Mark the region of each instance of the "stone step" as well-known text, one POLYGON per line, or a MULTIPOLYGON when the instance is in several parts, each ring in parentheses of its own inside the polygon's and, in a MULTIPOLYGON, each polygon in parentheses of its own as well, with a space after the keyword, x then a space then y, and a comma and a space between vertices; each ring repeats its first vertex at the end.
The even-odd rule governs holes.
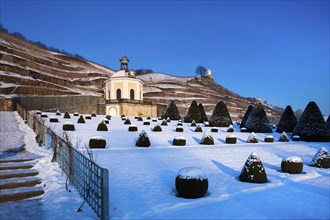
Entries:
POLYGON ((0 159, 0 164, 4 163, 17 162, 24 162, 36 160, 33 158, 28 158, 26 159, 0 159))
POLYGON ((43 194, 44 192, 42 187, 21 187, 19 188, 9 189, 5 189, 0 191, 0 203, 5 202, 21 200, 39 196, 43 194))
POLYGON ((0 182, 0 190, 17 188, 22 187, 27 187, 34 186, 41 183, 42 181, 38 178, 34 176, 32 177, 25 177, 17 178, 1 179, 0 182))
POLYGON ((0 179, 16 178, 21 177, 35 176, 38 175, 38 171, 33 169, 20 169, 16 170, 4 170, 0 172, 0 179))
POLYGON ((10 170, 25 169, 29 169, 35 166, 36 162, 32 161, 26 161, 28 162, 22 161, 24 162, 14 162, 0 163, 0 170, 10 170))

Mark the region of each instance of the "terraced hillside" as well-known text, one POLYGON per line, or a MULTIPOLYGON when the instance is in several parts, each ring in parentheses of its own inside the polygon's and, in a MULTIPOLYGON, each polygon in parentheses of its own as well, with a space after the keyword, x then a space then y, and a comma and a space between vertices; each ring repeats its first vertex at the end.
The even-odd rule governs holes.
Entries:
POLYGON ((0 32, 1 36, 0 41, 0 80, 1 84, 0 89, 0 94, 9 95, 76 95, 80 94, 91 95, 102 95, 102 85, 104 80, 114 73, 114 71, 97 64, 62 54, 49 51, 3 32, 0 32))
MULTIPOLYGON (((103 95, 103 84, 115 71, 97 64, 63 54, 50 51, 3 32, 0 32, 0 97, 8 97, 32 95, 46 96, 51 95, 57 96, 62 95, 90 95, 99 97, 103 95)), ((217 102, 221 100, 225 102, 234 121, 235 120, 242 118, 249 104, 253 104, 257 100, 244 98, 206 78, 192 77, 180 77, 157 73, 151 73, 138 76, 145 82, 144 93, 144 100, 165 106, 169 103, 169 100, 175 100, 181 114, 184 115, 193 100, 203 104, 206 112, 210 117, 217 102)), ((281 114, 281 110, 265 104, 266 112, 271 122, 277 121, 281 114)))
MULTIPOLYGON (((217 102, 222 101, 226 104, 231 116, 233 120, 237 120, 243 117, 248 106, 255 103, 257 99, 247 99, 223 87, 212 80, 207 78, 193 77, 180 77, 157 73, 152 73, 139 76, 145 83, 144 90, 144 99, 150 101, 165 105, 169 104, 169 100, 175 100, 181 114, 185 115, 192 101, 194 100, 198 103, 202 103, 207 115, 211 116, 217 102)), ((271 106, 264 103, 266 113, 270 121, 275 122, 278 120, 282 112, 280 109, 271 106)))

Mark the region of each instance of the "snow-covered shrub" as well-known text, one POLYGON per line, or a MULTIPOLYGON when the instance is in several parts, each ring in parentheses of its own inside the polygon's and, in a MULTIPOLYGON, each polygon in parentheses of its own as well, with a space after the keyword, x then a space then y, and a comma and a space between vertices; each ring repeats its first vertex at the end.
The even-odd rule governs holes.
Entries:
POLYGON ((121 118, 126 117, 124 113, 123 115, 122 113, 121 118))
POLYGON ((196 101, 192 101, 192 102, 185 117, 184 118, 184 122, 187 123, 191 123, 193 120, 198 123, 202 123, 203 122, 201 116, 199 108, 196 101))
POLYGON ((61 115, 61 114, 60 110, 57 110, 55 114, 56 115, 61 115))
POLYGON ((95 112, 92 112, 91 116, 94 117, 96 117, 97 116, 95 112))
POLYGON ((208 119, 203 106, 201 102, 198 106, 200 113, 202 123, 203 122, 208 121, 208 119))
POLYGON ((195 132, 203 132, 203 131, 200 125, 197 125, 194 131, 195 132))
POLYGON ((150 122, 149 121, 145 121, 144 120, 143 125, 150 125, 150 122))
POLYGON ((62 127, 64 131, 74 131, 75 129, 74 124, 73 124, 70 122, 66 122, 62 125, 64 126, 62 127))
POLYGON ((213 132, 217 133, 218 132, 218 128, 214 127, 212 127, 211 130, 211 132, 213 132))
POLYGON ((50 122, 54 122, 55 123, 59 122, 58 118, 54 117, 51 117, 50 120, 50 122))
POLYGON ((203 135, 202 140, 201 138, 200 144, 207 145, 214 145, 214 140, 212 136, 213 135, 211 135, 209 130, 206 130, 203 135))
POLYGON ((233 126, 231 125, 230 125, 227 130, 227 132, 234 132, 235 130, 233 126))
POLYGON ((326 121, 326 126, 329 133, 330 131, 330 115, 329 115, 326 121))
POLYGON ((167 106, 162 117, 165 118, 169 118, 171 120, 179 120, 180 118, 179 112, 177 107, 174 101, 172 100, 167 106))
POLYGON ((151 120, 151 117, 149 116, 148 115, 147 120, 151 120))
POLYGON ((161 126, 158 124, 154 126, 153 131, 154 132, 161 132, 162 130, 161 126))
POLYGON ((176 132, 183 132, 184 130, 182 126, 177 126, 176 128, 176 132))
POLYGON ((311 166, 322 168, 330 168, 330 156, 328 150, 324 147, 318 150, 318 151, 315 155, 312 161, 311 166))
POLYGON ((303 169, 303 164, 301 158, 293 156, 292 157, 288 157, 282 160, 281 165, 282 172, 293 174, 297 174, 302 173, 303 169))
POLYGON ((206 176, 203 171, 198 168, 194 167, 186 167, 181 169, 180 169, 176 177, 175 184, 178 195, 178 197, 189 198, 197 198, 204 197, 208 190, 208 180, 206 176))
POLYGON ((244 127, 243 126, 240 130, 240 132, 244 133, 248 132, 246 128, 244 127))
POLYGON ((103 121, 105 124, 109 124, 109 120, 105 118, 104 120, 103 118, 103 121))
POLYGON ((323 116, 316 103, 314 102, 310 102, 306 107, 302 114, 302 115, 295 128, 292 135, 298 135, 302 141, 324 142, 329 142, 330 140, 330 133, 327 129, 323 116))
POLYGON ((241 128, 245 127, 245 124, 247 119, 253 108, 253 106, 251 105, 249 105, 246 111, 242 120, 240 124, 240 128, 241 128))
POLYGON ((43 113, 41 111, 37 110, 36 113, 37 115, 41 115, 43 113))
POLYGON ((79 113, 78 112, 74 112, 73 116, 79 116, 79 113))
POLYGON ((211 126, 222 127, 227 127, 232 124, 232 120, 229 113, 227 108, 223 101, 221 101, 217 103, 217 104, 209 121, 209 122, 211 126))
POLYGON ((65 112, 64 117, 65 118, 71 118, 69 113, 67 112, 65 112))
POLYGON ((190 126, 192 127, 196 127, 197 124, 196 123, 194 119, 193 121, 192 121, 190 126))
POLYGON ((85 121, 82 115, 80 115, 79 120, 78 118, 77 123, 85 123, 85 121))
POLYGON ((295 135, 293 137, 292 135, 292 140, 295 141, 300 141, 300 136, 296 135, 295 135))
POLYGON ((143 118, 142 117, 138 117, 137 120, 138 121, 143 121, 143 118))
POLYGON ((186 139, 184 137, 178 136, 179 137, 175 137, 173 140, 173 145, 178 146, 184 146, 186 143, 186 139))
POLYGON ((276 129, 276 132, 281 133, 284 131, 288 133, 294 132, 293 131, 297 123, 297 119, 290 105, 288 105, 285 109, 281 117, 276 129))
POLYGON ((179 118, 178 123, 182 123, 183 122, 181 118, 180 120, 179 118))
POLYGON ((103 122, 102 122, 98 124, 97 131, 108 131, 107 125, 103 122))
POLYGON ((106 115, 106 117, 105 118, 109 120, 111 120, 111 115, 106 115))
POLYGON ((249 115, 245 124, 245 126, 248 132, 267 133, 272 133, 272 130, 267 117, 266 113, 265 113, 263 105, 259 103, 260 104, 255 105, 249 115))
POLYGON ((168 125, 166 120, 164 119, 161 124, 163 126, 167 126, 168 125))
POLYGON ((103 137, 99 136, 95 136, 91 138, 90 137, 89 144, 89 148, 105 148, 106 146, 106 141, 103 137))
POLYGON ((262 162, 256 153, 251 153, 242 169, 241 174, 240 172, 239 180, 244 182, 259 183, 266 183, 267 181, 267 176, 263 165, 262 162))
POLYGON ((226 138, 226 143, 229 144, 236 144, 237 140, 237 137, 234 135, 228 135, 226 138))
POLYGON ((264 140, 265 142, 269 143, 273 143, 274 141, 274 137, 271 135, 269 135, 265 137, 264 140))
POLYGON ((177 126, 183 126, 183 125, 180 121, 179 123, 178 121, 177 126))
POLYGON ((135 125, 133 124, 129 126, 128 131, 129 131, 133 132, 134 130, 134 132, 137 131, 138 131, 138 127, 135 125))
POLYGON ((144 130, 142 130, 138 137, 136 144, 136 146, 141 147, 149 147, 151 144, 149 138, 147 134, 144 130))
POLYGON ((152 119, 152 122, 157 122, 157 119, 152 119))
POLYGON ((204 121, 204 123, 203 123, 205 127, 210 127, 210 125, 208 121, 204 121))
POLYGON ((248 143, 258 143, 258 140, 255 133, 253 131, 249 136, 247 140, 248 143))
POLYGON ((289 139, 286 133, 283 131, 281 135, 278 140, 280 142, 289 142, 289 139))
POLYGON ((45 113, 42 113, 40 116, 43 118, 47 118, 49 116, 45 113))
POLYGON ((171 122, 171 120, 168 116, 166 120, 168 123, 171 122))
POLYGON ((92 119, 91 115, 86 115, 85 118, 87 120, 91 120, 92 119))
POLYGON ((160 121, 164 119, 162 117, 158 117, 159 122, 160 121))
POLYGON ((131 122, 129 118, 127 118, 126 120, 125 118, 124 124, 130 125, 131 123, 131 122))

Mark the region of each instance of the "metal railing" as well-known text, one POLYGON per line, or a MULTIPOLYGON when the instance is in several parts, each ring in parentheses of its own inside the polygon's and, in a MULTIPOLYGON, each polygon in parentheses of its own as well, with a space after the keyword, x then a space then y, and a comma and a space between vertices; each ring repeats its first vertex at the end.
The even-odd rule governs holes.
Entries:
POLYGON ((52 148, 53 152, 53 157, 52 161, 58 162, 63 171, 67 175, 70 182, 77 190, 97 215, 101 219, 109 219, 109 183, 108 170, 99 166, 93 161, 74 148, 70 142, 60 137, 45 125, 41 117, 28 111, 18 103, 17 108, 18 114, 25 120, 29 127, 31 127, 36 134, 36 139, 40 146, 47 148, 52 148))

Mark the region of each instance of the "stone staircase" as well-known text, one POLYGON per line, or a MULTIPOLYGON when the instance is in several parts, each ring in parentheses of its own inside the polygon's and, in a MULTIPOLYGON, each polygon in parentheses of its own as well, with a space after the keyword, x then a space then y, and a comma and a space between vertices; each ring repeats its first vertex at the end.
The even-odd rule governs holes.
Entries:
POLYGON ((33 168, 36 164, 35 159, 0 159, 0 203, 5 202, 22 200, 31 198, 39 196, 44 193, 43 187, 38 185, 42 182, 37 176, 39 172, 33 168))

